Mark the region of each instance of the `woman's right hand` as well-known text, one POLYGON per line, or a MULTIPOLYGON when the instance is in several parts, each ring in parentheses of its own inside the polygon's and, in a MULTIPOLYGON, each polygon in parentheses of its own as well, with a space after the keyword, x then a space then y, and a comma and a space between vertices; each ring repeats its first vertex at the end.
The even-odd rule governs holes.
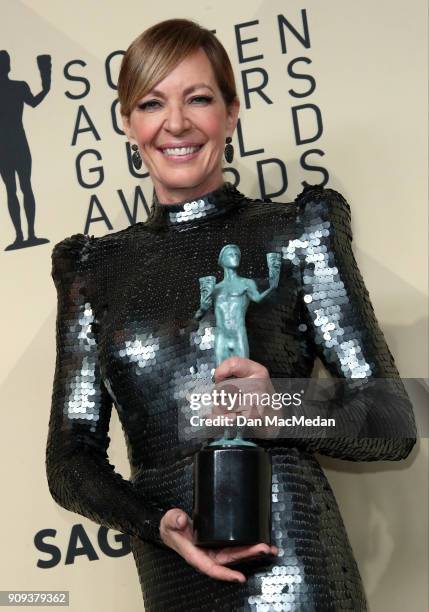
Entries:
POLYGON ((160 524, 160 534, 164 543, 183 557, 186 562, 201 572, 215 579, 230 581, 246 582, 246 578, 242 573, 224 566, 227 564, 241 560, 258 557, 265 554, 278 555, 278 548, 264 543, 248 546, 233 546, 216 549, 198 547, 193 544, 193 530, 192 521, 184 511, 178 508, 174 508, 167 511, 162 518, 160 524))

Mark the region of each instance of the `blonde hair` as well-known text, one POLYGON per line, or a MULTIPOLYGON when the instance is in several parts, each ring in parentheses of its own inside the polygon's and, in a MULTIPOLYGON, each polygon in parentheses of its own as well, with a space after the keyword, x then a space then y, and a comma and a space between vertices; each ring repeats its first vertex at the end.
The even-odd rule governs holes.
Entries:
POLYGON ((204 50, 210 62, 218 85, 227 107, 231 105, 237 94, 233 70, 227 53, 223 46, 212 32, 193 21, 185 19, 170 19, 158 23, 147 29, 134 40, 128 48, 122 60, 118 81, 118 96, 122 115, 129 117, 139 99, 150 91, 161 81, 186 57, 201 48, 204 50))

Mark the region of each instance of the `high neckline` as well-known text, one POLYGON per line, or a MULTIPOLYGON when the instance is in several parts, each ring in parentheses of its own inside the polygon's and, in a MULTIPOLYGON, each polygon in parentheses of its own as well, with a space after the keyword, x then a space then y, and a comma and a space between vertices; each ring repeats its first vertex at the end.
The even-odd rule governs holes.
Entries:
POLYGON ((155 190, 153 192, 152 207, 146 223, 153 227, 158 226, 186 227, 191 223, 193 224, 203 222, 222 215, 234 208, 245 198, 230 182, 226 181, 217 189, 202 195, 196 198, 183 201, 178 203, 170 204, 159 202, 155 190))

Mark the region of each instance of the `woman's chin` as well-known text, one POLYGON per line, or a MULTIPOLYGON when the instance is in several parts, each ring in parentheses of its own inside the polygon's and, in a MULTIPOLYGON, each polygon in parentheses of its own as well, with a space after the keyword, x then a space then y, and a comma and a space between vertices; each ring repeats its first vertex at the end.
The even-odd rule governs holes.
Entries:
POLYGON ((199 172, 169 172, 168 180, 162 181, 164 187, 169 190, 180 189, 192 188, 205 183, 209 179, 209 175, 199 172))

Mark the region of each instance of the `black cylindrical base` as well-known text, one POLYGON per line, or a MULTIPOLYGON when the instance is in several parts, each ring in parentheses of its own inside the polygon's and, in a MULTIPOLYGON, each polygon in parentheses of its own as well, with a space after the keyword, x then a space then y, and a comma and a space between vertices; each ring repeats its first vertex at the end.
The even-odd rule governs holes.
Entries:
POLYGON ((194 464, 194 509, 193 514, 194 544, 207 547, 220 547, 236 545, 251 545, 263 542, 270 545, 271 517, 271 463, 270 456, 262 447, 238 445, 209 446, 203 448, 196 454, 194 464))

